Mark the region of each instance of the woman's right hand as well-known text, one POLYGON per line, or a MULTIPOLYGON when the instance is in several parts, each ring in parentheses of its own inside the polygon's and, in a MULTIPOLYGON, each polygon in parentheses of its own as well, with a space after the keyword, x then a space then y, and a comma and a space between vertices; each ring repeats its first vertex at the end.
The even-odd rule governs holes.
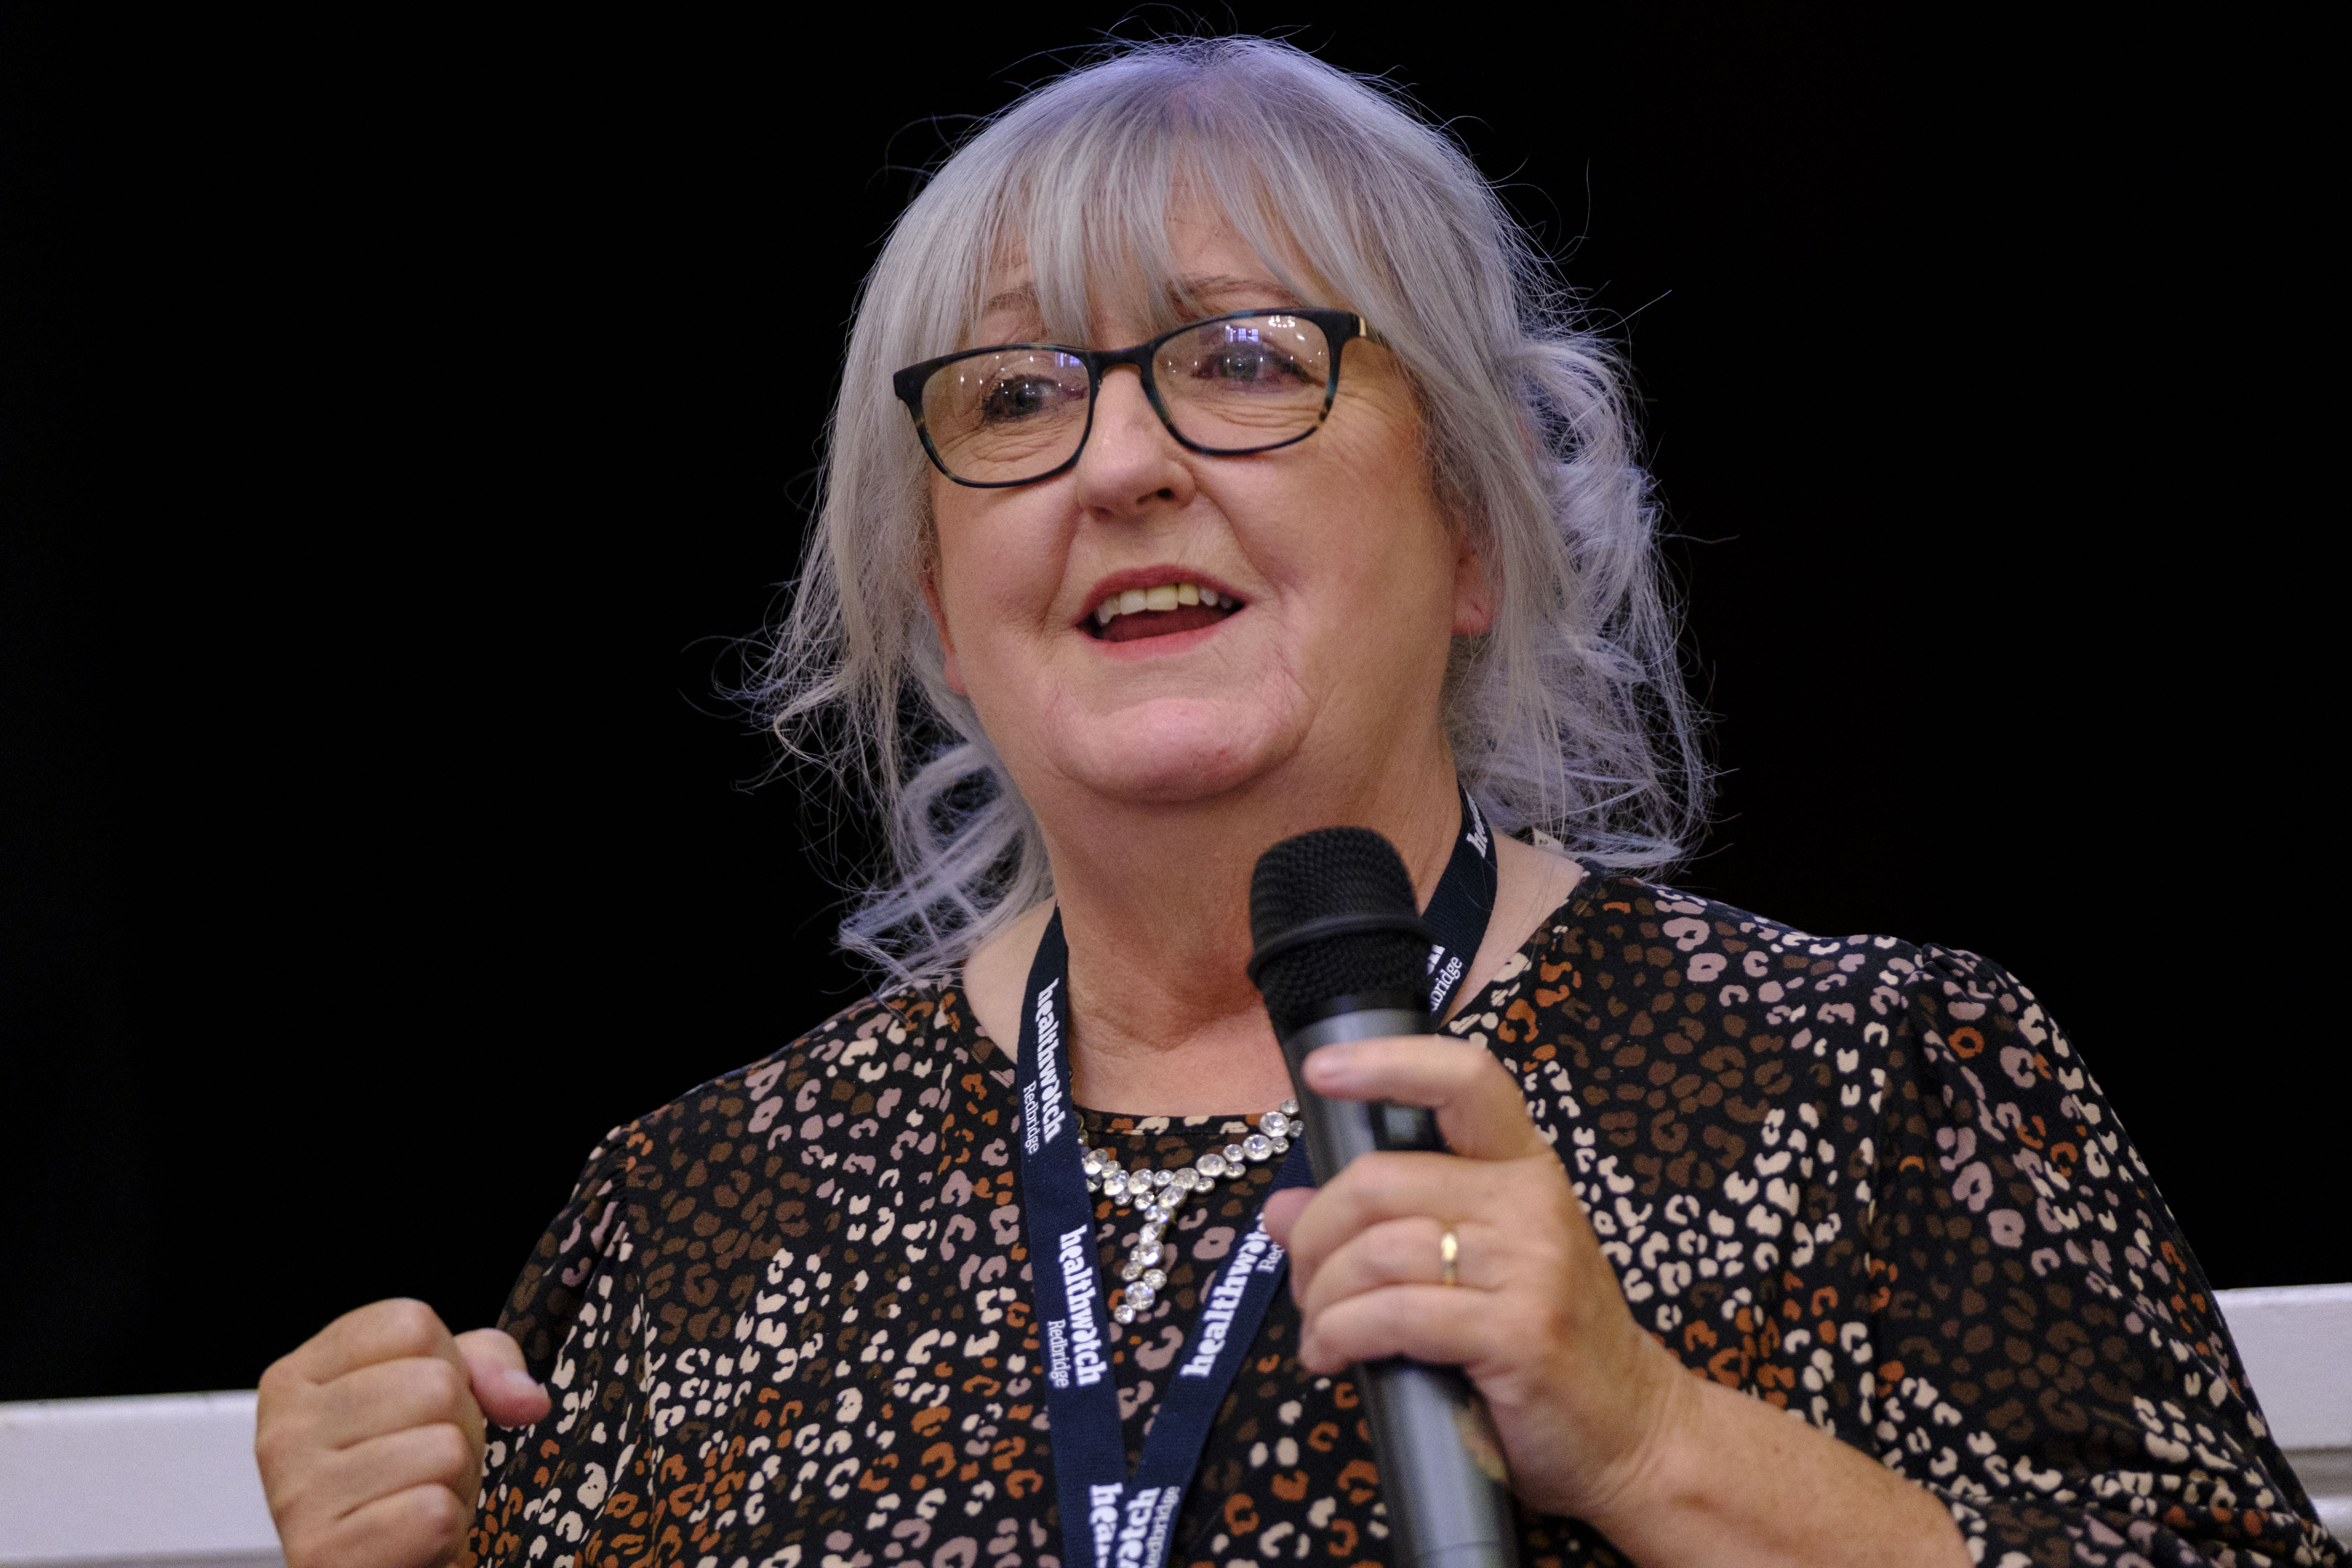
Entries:
POLYGON ((388 1300, 352 1310, 269 1367, 259 1382, 256 1453, 266 1493, 289 1568, 425 1568, 458 1560, 478 1497, 486 1418, 505 1426, 528 1426, 551 1410, 549 1394, 530 1377, 517 1342, 498 1329, 453 1336, 432 1309, 415 1300, 388 1300))

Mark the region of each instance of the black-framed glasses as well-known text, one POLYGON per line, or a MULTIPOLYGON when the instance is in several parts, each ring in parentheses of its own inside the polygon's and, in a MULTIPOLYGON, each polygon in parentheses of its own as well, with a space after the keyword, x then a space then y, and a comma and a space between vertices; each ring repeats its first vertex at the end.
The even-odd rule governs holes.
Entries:
POLYGON ((1207 455, 1237 456, 1273 450, 1303 440, 1325 422, 1337 395, 1342 348, 1355 338, 1381 341, 1356 313, 1318 307, 1230 313, 1190 323, 1129 349, 1096 350, 1050 343, 1007 343, 943 356, 897 371, 892 386, 909 409, 926 452, 943 475, 961 486, 1000 488, 1050 479, 1075 465, 1088 437, 1103 375, 1117 365, 1135 365, 1150 403, 1171 435, 1186 448, 1207 455))

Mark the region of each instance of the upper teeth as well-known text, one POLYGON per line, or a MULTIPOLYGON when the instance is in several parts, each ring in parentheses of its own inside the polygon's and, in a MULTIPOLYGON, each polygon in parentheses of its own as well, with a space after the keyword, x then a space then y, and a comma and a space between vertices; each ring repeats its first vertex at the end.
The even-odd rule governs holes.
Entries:
POLYGON ((1098 625, 1105 625, 1119 616, 1146 611, 1169 611, 1182 605, 1203 605, 1214 607, 1232 602, 1229 597, 1223 597, 1214 590, 1191 583, 1158 585, 1148 589, 1130 589, 1107 596, 1093 613, 1098 625))

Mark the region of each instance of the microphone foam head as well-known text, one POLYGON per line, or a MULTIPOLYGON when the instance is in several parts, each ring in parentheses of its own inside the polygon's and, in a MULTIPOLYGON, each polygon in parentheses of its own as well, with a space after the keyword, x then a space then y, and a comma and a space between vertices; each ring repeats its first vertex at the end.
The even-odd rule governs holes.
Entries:
POLYGON ((1326 1013, 1334 1000, 1379 993, 1422 994, 1432 937, 1420 921, 1410 875, 1393 847, 1379 833, 1360 827, 1330 827, 1276 843, 1259 858, 1253 875, 1250 907, 1252 935, 1259 954, 1252 968, 1277 1034, 1284 1037, 1326 1013), (1325 935, 1301 931, 1311 923, 1339 928, 1325 935))

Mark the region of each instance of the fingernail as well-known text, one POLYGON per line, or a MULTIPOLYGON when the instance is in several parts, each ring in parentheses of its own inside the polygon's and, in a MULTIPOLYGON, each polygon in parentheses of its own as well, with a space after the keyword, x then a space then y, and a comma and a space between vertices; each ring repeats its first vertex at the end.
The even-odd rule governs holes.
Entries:
POLYGON ((1341 1042, 1323 1046, 1309 1053, 1307 1059, 1308 1076, 1319 1082, 1329 1084, 1342 1081, 1353 1066, 1351 1047, 1347 1043, 1341 1042))
POLYGON ((499 1374, 511 1394, 520 1396, 537 1394, 543 1395, 545 1392, 539 1383, 525 1371, 518 1369, 509 1369, 499 1374))

